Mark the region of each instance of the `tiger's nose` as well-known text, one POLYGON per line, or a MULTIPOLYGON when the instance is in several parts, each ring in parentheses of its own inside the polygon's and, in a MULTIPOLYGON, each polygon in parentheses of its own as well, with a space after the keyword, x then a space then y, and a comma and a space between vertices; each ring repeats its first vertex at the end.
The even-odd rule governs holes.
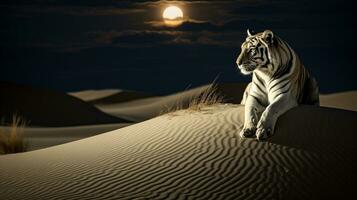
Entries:
POLYGON ((240 66, 242 65, 242 61, 241 56, 238 56, 237 61, 236 59, 236 63, 239 67, 240 66))
POLYGON ((240 59, 238 59, 237 58, 236 63, 238 66, 242 64, 240 59))

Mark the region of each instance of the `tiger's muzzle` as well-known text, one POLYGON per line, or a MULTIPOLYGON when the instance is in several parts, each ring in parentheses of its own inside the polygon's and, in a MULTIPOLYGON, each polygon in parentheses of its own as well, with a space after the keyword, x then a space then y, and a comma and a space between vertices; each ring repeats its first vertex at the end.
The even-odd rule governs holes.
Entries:
POLYGON ((238 67, 242 74, 246 75, 252 73, 255 69, 256 67, 249 62, 249 61, 247 62, 246 56, 246 52, 244 51, 245 52, 241 52, 236 61, 236 63, 238 67))

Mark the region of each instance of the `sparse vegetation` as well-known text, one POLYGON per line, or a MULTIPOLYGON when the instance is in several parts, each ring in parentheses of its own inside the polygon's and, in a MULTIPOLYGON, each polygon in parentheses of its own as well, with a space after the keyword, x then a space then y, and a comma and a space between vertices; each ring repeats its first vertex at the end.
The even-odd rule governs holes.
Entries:
POLYGON ((19 117, 15 115, 12 118, 12 122, 9 124, 4 124, 5 126, 0 127, 0 154, 4 154, 17 153, 26 151, 26 144, 24 140, 23 134, 23 130, 26 125, 26 121, 20 117, 19 117))
POLYGON ((192 98, 187 109, 195 111, 199 111, 204 107, 217 104, 222 103, 224 99, 222 95, 217 91, 217 85, 214 83, 213 83, 201 93, 198 95, 192 98))
POLYGON ((184 109, 184 107, 188 107, 183 105, 187 103, 184 103, 184 100, 178 100, 177 102, 170 106, 165 105, 165 108, 164 109, 160 111, 159 115, 163 115, 168 113, 172 113, 171 114, 175 112, 176 111, 184 109))
POLYGON ((203 108, 208 106, 217 104, 222 103, 224 99, 222 95, 217 91, 217 86, 215 82, 214 82, 210 85, 200 93, 192 97, 189 101, 190 102, 186 102, 183 100, 179 100, 173 105, 169 107, 165 107, 167 108, 160 113, 160 114, 173 113, 179 110, 183 110, 186 109, 189 111, 199 111, 203 108))

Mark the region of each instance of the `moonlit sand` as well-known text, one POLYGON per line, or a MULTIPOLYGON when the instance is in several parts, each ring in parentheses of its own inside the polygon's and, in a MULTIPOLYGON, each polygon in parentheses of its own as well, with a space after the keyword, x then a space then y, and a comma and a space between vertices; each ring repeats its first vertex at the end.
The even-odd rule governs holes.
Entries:
MULTIPOLYGON (((114 124, 60 128, 52 128, 59 138, 67 136, 76 141, 28 152, 0 156, 0 193, 2 199, 186 199, 303 199, 342 198, 352 192, 356 176, 355 167, 357 112, 323 107, 301 106, 291 110, 279 118, 275 136, 266 142, 259 142, 254 139, 240 139, 239 133, 243 125, 244 107, 238 104, 224 103, 206 107, 200 110, 181 110, 166 114, 159 114, 166 104, 175 103, 180 99, 186 101, 195 93, 202 91, 206 86, 163 97, 148 97, 127 102, 95 105, 98 109, 111 115, 135 121, 136 124, 121 128, 114 124), (71 136, 70 129, 76 130, 71 136)), ((33 131, 30 135, 39 134, 46 138, 46 133, 29 128, 33 131)), ((328 105, 338 108, 338 102, 329 101, 328 105)), ((323 97, 321 105, 326 105, 323 97)))

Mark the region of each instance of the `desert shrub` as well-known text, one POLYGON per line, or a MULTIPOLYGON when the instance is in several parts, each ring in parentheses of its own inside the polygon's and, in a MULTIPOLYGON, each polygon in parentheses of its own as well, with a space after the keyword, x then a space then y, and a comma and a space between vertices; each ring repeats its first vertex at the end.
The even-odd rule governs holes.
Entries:
POLYGON ((189 111, 199 111, 203 108, 212 105, 218 104, 223 102, 224 100, 223 96, 218 92, 217 87, 217 85, 214 81, 213 83, 208 86, 208 87, 198 94, 191 97, 187 103, 183 100, 178 100, 177 102, 170 106, 166 106, 165 109, 160 112, 160 116, 162 114, 171 113, 171 114, 179 110, 183 110, 185 109, 189 111))
POLYGON ((214 83, 213 83, 202 92, 196 96, 193 97, 189 103, 188 108, 188 110, 198 111, 205 107, 217 104, 222 103, 224 99, 222 95, 217 91, 217 85, 214 83))
POLYGON ((26 126, 26 121, 22 118, 15 115, 12 118, 12 122, 9 124, 2 124, 5 125, 0 128, 0 154, 4 154, 17 153, 26 151, 26 145, 23 134, 23 131, 26 126))

